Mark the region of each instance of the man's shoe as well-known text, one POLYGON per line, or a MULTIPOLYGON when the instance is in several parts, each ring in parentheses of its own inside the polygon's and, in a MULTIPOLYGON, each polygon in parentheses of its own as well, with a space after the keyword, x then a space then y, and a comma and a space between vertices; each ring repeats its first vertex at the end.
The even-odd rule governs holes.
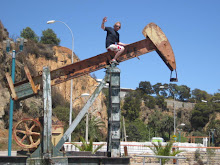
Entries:
POLYGON ((112 59, 110 63, 114 63, 118 65, 119 63, 114 59, 112 59))

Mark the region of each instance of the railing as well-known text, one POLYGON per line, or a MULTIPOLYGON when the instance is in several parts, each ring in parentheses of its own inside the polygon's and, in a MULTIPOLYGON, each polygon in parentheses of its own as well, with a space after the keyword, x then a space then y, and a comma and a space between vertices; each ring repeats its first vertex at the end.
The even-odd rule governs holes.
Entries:
MULTIPOLYGON (((208 165, 220 165, 220 147, 205 147, 201 144, 189 143, 174 143, 173 149, 174 148, 184 151, 177 156, 186 157, 186 159, 184 160, 180 160, 181 164, 181 165, 192 164, 196 163, 199 159, 208 165), (198 157, 199 154, 199 158, 198 157)), ((150 142, 121 142, 121 156, 125 155, 124 150, 125 145, 127 147, 128 155, 132 157, 131 162, 135 164, 135 163, 139 164, 143 161, 144 157, 135 157, 138 155, 154 155, 153 151, 148 147, 153 147, 152 143, 150 142)), ((93 149, 96 149, 99 145, 104 144, 104 146, 98 151, 105 152, 107 151, 107 143, 105 142, 93 142, 93 149)), ((71 143, 68 142, 64 144, 65 151, 80 151, 71 143)), ((148 164, 157 162, 155 158, 146 158, 146 161, 149 162, 148 164)), ((79 145, 83 143, 79 142, 73 142, 79 145)), ((163 147, 167 143, 162 143, 163 147)))
MULTIPOLYGON (((121 153, 124 154, 124 147, 127 146, 128 153, 131 154, 141 154, 146 153, 153 154, 153 153, 149 147, 153 147, 152 143, 150 142, 121 142, 121 153)), ((177 148, 186 152, 194 152, 198 149, 200 149, 200 151, 202 151, 206 152, 207 149, 211 148, 215 149, 216 152, 220 152, 220 147, 205 147, 201 144, 189 143, 174 143, 173 148, 177 148)), ((99 145, 104 144, 104 146, 98 151, 103 151, 103 152, 107 150, 107 143, 105 142, 93 142, 93 149, 96 149, 99 145)), ((65 150, 68 151, 78 151, 78 150, 72 143, 66 142, 64 145, 65 150)), ((79 142, 73 142, 76 144, 80 145, 83 143, 79 142)), ((162 146, 166 145, 165 141, 164 143, 163 141, 162 146)))

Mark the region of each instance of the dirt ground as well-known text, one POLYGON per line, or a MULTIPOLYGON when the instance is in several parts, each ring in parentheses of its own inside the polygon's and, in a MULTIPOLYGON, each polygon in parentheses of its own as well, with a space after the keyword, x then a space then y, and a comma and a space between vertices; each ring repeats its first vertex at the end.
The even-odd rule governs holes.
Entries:
MULTIPOLYGON (((8 130, 4 129, 3 129, 1 130, 0 131, 0 151, 4 151, 8 150, 8 130)), ((10 150, 15 151, 17 151, 23 149, 19 146, 18 146, 14 140, 13 138, 12 143, 12 149, 10 150)))

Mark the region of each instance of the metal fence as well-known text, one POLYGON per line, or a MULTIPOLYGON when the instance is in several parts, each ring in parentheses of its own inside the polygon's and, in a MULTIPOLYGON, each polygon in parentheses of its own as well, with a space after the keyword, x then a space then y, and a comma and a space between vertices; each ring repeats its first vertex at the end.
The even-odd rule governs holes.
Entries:
MULTIPOLYGON (((183 157, 187 158, 183 160, 179 160, 179 164, 182 165, 192 165, 196 164, 200 165, 204 164, 211 165, 220 165, 220 147, 205 147, 201 144, 189 143, 174 143, 173 148, 178 149, 184 151, 177 155, 183 157)), ((152 143, 150 142, 121 142, 121 153, 122 157, 124 154, 124 150, 125 146, 126 146, 128 153, 128 155, 132 157, 131 160, 131 165, 139 165, 143 164, 143 157, 137 157, 137 155, 154 155, 153 151, 148 147, 153 147, 152 143)), ((145 164, 154 165, 159 164, 159 159, 151 157, 149 157, 145 159, 145 164)), ((97 148, 99 145, 104 144, 104 145, 99 151, 107 152, 107 143, 105 142, 94 142, 93 145, 93 149, 97 148)), ((69 143, 64 143, 64 147, 66 151, 78 151, 78 150, 73 144, 69 143)), ((172 159, 167 163, 169 164, 173 164, 173 160, 172 159)), ((74 143, 80 145, 83 143, 77 142, 74 143)), ((166 145, 166 143, 162 143, 162 145, 166 145)))

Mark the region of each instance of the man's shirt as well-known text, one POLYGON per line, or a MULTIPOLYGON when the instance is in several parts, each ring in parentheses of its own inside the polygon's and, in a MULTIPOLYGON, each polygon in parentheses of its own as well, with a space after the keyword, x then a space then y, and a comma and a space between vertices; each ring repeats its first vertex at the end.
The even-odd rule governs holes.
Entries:
POLYGON ((119 33, 118 32, 113 29, 115 28, 109 27, 105 27, 105 31, 107 31, 106 42, 106 48, 108 48, 111 44, 115 44, 117 42, 118 44, 119 40, 119 33))

